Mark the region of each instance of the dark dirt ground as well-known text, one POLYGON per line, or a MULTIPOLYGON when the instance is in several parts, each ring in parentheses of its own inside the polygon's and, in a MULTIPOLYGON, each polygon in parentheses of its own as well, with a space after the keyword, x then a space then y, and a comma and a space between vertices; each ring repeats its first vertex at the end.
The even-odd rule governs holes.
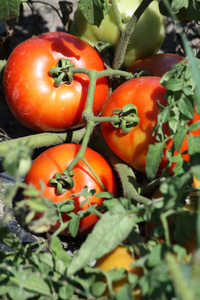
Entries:
MULTIPOLYGON (((5 29, 0 23, 0 59, 6 59, 15 46, 24 40, 40 33, 50 31, 65 31, 66 20, 63 20, 61 7, 59 5, 59 1, 53 0, 43 3, 33 2, 32 6, 25 5, 23 13, 15 23, 10 22, 10 38, 3 43, 5 39, 5 29)), ((34 133, 21 125, 12 115, 7 105, 3 95, 2 84, 0 87, 0 129, 2 129, 12 138, 16 138, 22 136, 29 135, 34 133)), ((181 41, 180 33, 180 29, 178 30, 176 25, 172 22, 171 18, 166 18, 166 37, 160 50, 162 52, 176 53, 185 56, 181 41)), ((192 22, 187 24, 182 24, 182 29, 186 34, 190 43, 194 50, 194 54, 197 55, 200 45, 199 41, 200 35, 200 30, 199 25, 192 22)), ((9 229, 14 232, 19 239, 25 244, 35 241, 38 237, 32 235, 21 228, 20 226, 12 216, 12 209, 10 209, 10 213, 11 219, 8 224, 9 229)), ((1 168, 0 170, 0 191, 4 191, 7 185, 13 184, 13 178, 5 174, 1 168)), ((4 205, 2 200, 0 198, 0 218, 2 218, 4 213, 4 205)), ((70 248, 76 248, 81 240, 70 241, 70 248)), ((4 245, 0 245, 0 249, 8 250, 4 245)), ((77 4, 77 0, 73 2, 75 10, 77 4)), ((68 2, 70 8, 72 3, 68 2)), ((3 140, 0 134, 0 141, 3 140)), ((73 13, 71 15, 73 19, 73 13)))

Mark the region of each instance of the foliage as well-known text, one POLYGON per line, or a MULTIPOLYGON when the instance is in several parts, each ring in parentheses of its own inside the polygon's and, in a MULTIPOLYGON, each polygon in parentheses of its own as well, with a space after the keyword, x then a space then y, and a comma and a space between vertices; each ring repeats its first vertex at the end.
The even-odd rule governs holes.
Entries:
POLYGON ((6 21, 10 19, 15 18, 18 16, 19 16, 19 9, 21 2, 21 0, 4 0, 6 1, 1 1, 0 6, 0 19, 1 19, 6 21))

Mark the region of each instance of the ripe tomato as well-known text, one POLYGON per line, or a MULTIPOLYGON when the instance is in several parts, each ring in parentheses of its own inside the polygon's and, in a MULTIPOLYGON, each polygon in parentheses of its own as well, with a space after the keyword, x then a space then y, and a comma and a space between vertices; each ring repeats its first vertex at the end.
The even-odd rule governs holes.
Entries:
MULTIPOLYGON (((102 191, 102 188, 100 184, 83 161, 79 161, 73 169, 75 173, 73 177, 75 182, 74 187, 62 194, 58 194, 55 187, 49 184, 49 180, 54 177, 55 172, 62 173, 74 158, 80 149, 80 145, 74 144, 64 144, 55 146, 47 150, 38 156, 33 162, 30 170, 26 176, 25 179, 26 184, 33 184, 37 189, 41 189, 40 184, 41 179, 44 183, 45 188, 43 191, 43 195, 51 200, 51 201, 56 203, 64 200, 68 200, 72 194, 81 192, 84 187, 87 186, 89 190, 95 189, 96 193, 102 191)), ((107 190, 108 191, 113 193, 116 195, 117 191, 117 187, 114 174, 110 166, 102 156, 90 148, 87 148, 84 157, 101 181, 107 190)), ((97 221, 98 217, 94 214, 81 219, 78 234, 81 235, 88 233, 97 221)), ((77 213, 78 211, 87 209, 89 205, 87 202, 82 206, 80 207, 81 202, 86 199, 82 196, 75 196, 69 199, 74 200, 75 207, 74 212, 77 213)), ((96 204, 101 206, 103 199, 94 196, 89 197, 91 205, 96 204)), ((63 214, 63 220, 65 221, 69 220, 69 217, 63 214)), ((68 232, 64 233, 68 235, 68 232)))
MULTIPOLYGON (((135 262, 136 258, 132 256, 132 255, 128 249, 124 246, 119 246, 112 251, 101 258, 97 260, 97 261, 94 267, 98 268, 104 272, 108 272, 112 270, 117 269, 123 268, 127 270, 127 272, 130 272, 136 274, 140 277, 143 275, 143 269, 140 267, 131 267, 131 264, 135 262)), ((119 290, 123 288, 123 286, 127 280, 127 276, 125 276, 125 277, 113 283, 113 288, 114 292, 118 292, 119 290)), ((134 299, 142 299, 141 297, 141 293, 140 289, 135 289, 133 293, 134 297, 134 299)))
MULTIPOLYGON (((55 66, 60 58, 68 58, 77 67, 91 69, 95 69, 98 71, 104 70, 104 63, 95 49, 79 38, 63 32, 48 32, 27 40, 18 45, 11 54, 6 64, 3 81, 4 85, 4 91, 7 102, 14 116, 25 126, 36 131, 64 131, 70 128, 76 127, 82 125, 82 113, 85 106, 89 82, 89 77, 85 74, 75 74, 71 84, 64 84, 58 87, 55 86, 53 78, 49 74, 49 70, 55 66)), ((108 95, 108 83, 107 78, 99 78, 97 82, 94 98, 93 110, 95 115, 99 113, 108 95)))
MULTIPOLYGON (((157 121, 157 117, 160 110, 157 104, 157 99, 161 105, 166 106, 166 101, 165 96, 166 88, 161 85, 160 84, 161 77, 145 76, 146 77, 135 78, 124 83, 117 88, 109 97, 103 107, 102 112, 102 116, 110 116, 114 114, 113 110, 117 108, 123 108, 124 105, 131 103, 137 107, 138 115, 140 119, 139 123, 128 133, 123 133, 121 129, 115 127, 109 122, 101 122, 101 130, 108 145, 115 154, 136 170, 145 174, 146 157, 149 145, 156 143, 156 137, 152 135, 157 121)), ((161 174, 167 162, 166 150, 171 148, 173 143, 171 138, 167 143, 167 148, 164 149, 162 158, 158 170, 158 174, 161 174)), ((181 147, 180 152, 182 153, 187 150, 187 135, 181 147)), ((196 113, 194 113, 194 119, 189 122, 189 125, 199 120, 200 120, 200 116, 196 113)), ((167 122, 163 127, 164 135, 170 135, 167 122)), ((192 132, 193 136, 200 135, 200 128, 192 132)), ((188 162, 189 156, 187 153, 182 155, 183 159, 188 162)), ((173 163, 170 172, 171 174, 176 163, 173 163)), ((177 151, 173 154, 176 155, 177 151)))
MULTIPOLYGON (((162 105, 166 105, 166 100, 164 96, 167 89, 159 84, 161 77, 148 77, 144 77, 136 78, 128 81, 119 86, 108 98, 102 110, 102 116, 109 116, 113 115, 113 109, 120 108, 129 103, 134 104, 137 108, 140 121, 129 133, 123 133, 120 128, 116 128, 109 122, 101 123, 101 129, 104 137, 108 145, 117 156, 135 169, 141 172, 145 172, 146 155, 147 155, 149 144, 153 144, 156 142, 156 138, 152 134, 157 121, 157 116, 159 112, 159 108, 156 102, 158 100, 162 105)), ((168 126, 164 130, 167 135, 168 133, 168 126)))
POLYGON ((146 57, 140 59, 134 62, 127 70, 129 72, 134 73, 138 69, 149 71, 151 76, 155 76, 162 77, 167 71, 171 70, 171 69, 173 65, 178 63, 185 58, 179 55, 170 53, 159 53, 161 54, 156 54, 146 57))
MULTIPOLYGON (((124 62, 124 67, 126 68, 132 64, 135 60, 152 54, 157 52, 162 44, 165 36, 165 23, 164 18, 160 13, 157 1, 153 1, 148 7, 140 18, 130 39, 124 62)), ((99 42, 108 43, 115 48, 117 44, 120 33, 112 8, 104 18, 99 27, 95 25, 90 25, 82 13, 82 11, 78 8, 75 14, 71 30, 71 33, 81 38, 93 46, 99 42)), ((130 18, 142 1, 143 0, 118 0, 116 1, 122 20, 122 24, 126 25, 130 18)))

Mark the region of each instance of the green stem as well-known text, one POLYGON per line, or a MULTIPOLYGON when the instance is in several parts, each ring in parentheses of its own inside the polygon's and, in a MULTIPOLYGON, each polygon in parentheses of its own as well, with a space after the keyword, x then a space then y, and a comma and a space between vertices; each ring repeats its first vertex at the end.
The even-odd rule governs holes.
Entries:
POLYGON ((124 27, 121 20, 121 16, 115 0, 112 0, 112 8, 120 31, 120 35, 114 57, 113 64, 113 69, 120 69, 122 66, 124 59, 129 40, 132 34, 139 19, 146 9, 150 4, 153 0, 143 0, 134 13, 126 25, 124 29, 124 27))
POLYGON ((59 227, 52 235, 53 236, 57 236, 63 231, 68 228, 69 224, 70 221, 66 221, 68 222, 63 223, 65 222, 61 222, 60 226, 59 227))
POLYGON ((44 250, 42 249, 46 249, 44 248, 48 246, 48 241, 46 241, 44 242, 41 244, 40 244, 38 248, 35 252, 35 254, 38 254, 44 250))
POLYGON ((174 255, 169 252, 168 252, 165 257, 172 279, 173 285, 174 283, 175 291, 176 291, 178 295, 180 300, 195 300, 196 298, 194 293, 193 292, 193 288, 188 285, 188 281, 186 279, 182 270, 177 262, 177 261, 174 255))
POLYGON ((114 114, 115 115, 104 117, 99 116, 101 117, 96 116, 92 117, 91 116, 91 120, 96 124, 96 123, 107 122, 111 122, 115 123, 119 122, 119 118, 120 119, 118 115, 114 114))
MULTIPOLYGON (((123 77, 129 80, 135 77, 134 76, 132 73, 121 70, 119 70, 110 68, 102 71, 96 71, 96 73, 97 78, 106 77, 112 78, 115 77, 123 77)), ((90 77, 92 72, 90 71, 94 71, 96 70, 90 70, 83 68, 72 67, 71 66, 70 71, 72 74, 81 73, 86 74, 90 77)))
POLYGON ((85 128, 80 128, 82 129, 71 131, 71 130, 67 132, 61 133, 40 133, 23 137, 7 141, 1 142, 0 145, 0 157, 4 157, 11 147, 14 148, 18 143, 20 141, 27 145, 28 148, 33 149, 41 147, 46 147, 50 146, 64 143, 68 142, 73 143, 79 143, 82 139, 84 135, 85 131, 85 128))
MULTIPOLYGON (((82 115, 83 119, 85 118, 86 122, 88 120, 87 117, 89 117, 94 116, 93 111, 93 101, 95 92, 97 77, 98 79, 98 74, 96 70, 90 70, 88 75, 89 77, 89 84, 87 98, 85 109, 82 115)), ((93 125, 94 127, 94 123, 92 121, 93 125)), ((86 130, 87 132, 87 129, 86 130)))
POLYGON ((171 247, 170 235, 169 226, 167 219, 168 216, 172 215, 173 211, 174 210, 170 210, 162 214, 161 215, 161 220, 164 230, 164 232, 166 243, 168 246, 169 247, 171 247))
POLYGON ((102 189, 106 191, 106 189, 102 182, 94 171, 89 164, 85 159, 84 157, 83 160, 85 164, 86 164, 88 168, 97 180, 100 185, 101 185, 102 189))
POLYGON ((95 125, 93 121, 92 122, 88 121, 87 124, 85 134, 82 141, 81 146, 79 150, 79 151, 76 156, 66 169, 69 172, 73 169, 78 162, 79 161, 84 159, 84 154, 88 144, 89 139, 93 130, 94 126, 95 125))

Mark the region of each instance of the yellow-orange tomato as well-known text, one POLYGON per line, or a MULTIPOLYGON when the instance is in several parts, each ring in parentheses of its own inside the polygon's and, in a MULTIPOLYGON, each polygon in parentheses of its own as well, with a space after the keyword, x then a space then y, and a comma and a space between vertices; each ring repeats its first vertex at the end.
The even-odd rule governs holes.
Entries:
MULTIPOLYGON (((140 267, 131 267, 131 263, 134 263, 136 260, 136 258, 132 256, 131 252, 124 246, 119 246, 111 252, 107 254, 101 258, 96 261, 95 267, 99 268, 100 269, 104 272, 108 272, 112 270, 117 269, 123 268, 127 270, 127 272, 130 272, 136 274, 140 277, 143 275, 143 269, 140 267)), ((127 280, 127 276, 125 276, 121 279, 113 283, 113 289, 116 293, 117 292, 121 289, 127 280)), ((134 290, 133 294, 136 300, 142 299, 141 292, 139 288, 138 288, 134 290)))

